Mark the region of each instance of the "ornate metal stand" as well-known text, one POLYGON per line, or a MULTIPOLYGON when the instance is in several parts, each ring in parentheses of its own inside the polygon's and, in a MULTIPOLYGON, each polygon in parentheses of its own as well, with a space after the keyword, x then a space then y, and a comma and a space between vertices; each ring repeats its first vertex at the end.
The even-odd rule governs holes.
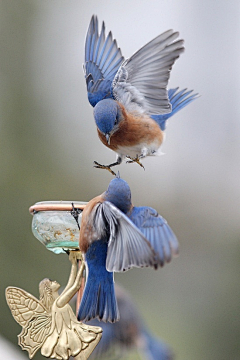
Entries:
POLYGON ((74 205, 72 210, 69 204, 58 202, 50 206, 51 210, 47 210, 41 202, 41 210, 37 205, 30 208, 30 212, 36 215, 38 211, 50 211, 49 216, 44 216, 33 220, 34 234, 38 233, 37 238, 50 250, 58 253, 68 249, 69 253, 69 259, 72 265, 68 282, 63 292, 59 295, 60 284, 47 278, 42 280, 39 285, 39 291, 40 295, 39 300, 24 290, 16 287, 8 287, 6 290, 6 300, 14 318, 22 327, 22 331, 18 336, 18 342, 22 349, 28 351, 30 360, 41 347, 41 352, 45 357, 66 360, 71 356, 78 360, 84 360, 88 358, 100 340, 102 335, 102 330, 100 327, 87 325, 78 321, 71 307, 68 303, 81 287, 85 265, 80 251, 75 238, 78 234, 78 220, 80 212, 74 205), (62 207, 60 211, 65 211, 67 218, 69 214, 74 217, 72 222, 69 226, 69 221, 65 222, 65 218, 63 213, 54 222, 56 212, 59 212, 59 205, 62 207), (63 220, 59 224, 59 218, 63 220), (78 261, 80 265, 78 268, 78 261))

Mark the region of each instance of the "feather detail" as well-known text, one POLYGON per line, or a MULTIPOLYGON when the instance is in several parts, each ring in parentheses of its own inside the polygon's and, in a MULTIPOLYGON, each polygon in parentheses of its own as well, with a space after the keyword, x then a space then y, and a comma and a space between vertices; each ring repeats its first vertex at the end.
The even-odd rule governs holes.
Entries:
POLYGON ((112 97, 111 90, 112 81, 119 67, 124 59, 119 48, 118 48, 116 40, 113 40, 111 31, 108 34, 106 38, 105 33, 105 25, 103 21, 100 35, 98 31, 98 18, 93 15, 90 22, 85 42, 85 63, 83 67, 88 91, 88 98, 91 105, 94 106, 102 99, 112 97))
POLYGON ((171 112, 171 105, 168 98, 167 86, 172 66, 176 60, 184 50, 183 44, 183 40, 176 40, 180 33, 169 30, 155 38, 144 46, 128 59, 123 62, 118 71, 113 81, 113 94, 114 98, 123 104, 128 111, 146 112, 148 114, 164 114, 171 112))
POLYGON ((83 321, 88 321, 91 319, 97 318, 105 322, 114 322, 119 320, 119 313, 115 295, 113 277, 113 273, 106 270, 107 242, 107 238, 102 238, 90 245, 86 254, 85 258, 87 266, 88 272, 86 283, 78 314, 78 320, 83 321))
POLYGON ((178 255, 179 247, 177 239, 175 235, 165 219, 160 215, 159 215, 155 209, 148 207, 134 207, 128 215, 133 222, 140 230, 144 235, 151 245, 157 255, 158 259, 158 265, 163 266, 165 262, 170 262, 173 256, 178 255))
POLYGON ((159 115, 152 115, 151 118, 157 122, 160 127, 162 131, 164 131, 166 127, 166 120, 172 116, 177 112, 193 101, 199 97, 199 93, 192 94, 193 90, 186 90, 188 89, 179 90, 179 88, 174 88, 176 89, 169 89, 168 91, 168 95, 172 108, 171 112, 167 114, 159 115))
POLYGON ((98 209, 95 214, 95 219, 94 221, 96 229, 101 229, 103 220, 108 224, 110 236, 108 242, 108 246, 106 262, 106 267, 108 271, 122 272, 135 267, 155 266, 155 255, 149 243, 143 235, 133 223, 129 219, 126 215, 125 215, 116 207, 111 202, 106 201, 98 205, 98 209))

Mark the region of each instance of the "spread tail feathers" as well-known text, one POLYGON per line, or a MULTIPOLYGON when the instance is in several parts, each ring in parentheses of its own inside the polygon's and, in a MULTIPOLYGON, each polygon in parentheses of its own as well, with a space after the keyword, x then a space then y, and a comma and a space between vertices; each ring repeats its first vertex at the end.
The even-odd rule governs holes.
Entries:
POLYGON ((169 113, 161 115, 152 115, 151 118, 152 118, 157 122, 160 127, 162 131, 164 131, 166 127, 166 120, 180 110, 197 98, 200 96, 196 93, 192 94, 193 90, 191 90, 187 91, 187 89, 179 90, 179 88, 174 88, 176 89, 170 89, 168 90, 168 94, 169 100, 172 106, 172 111, 169 113))
POLYGON ((97 240, 91 244, 86 254, 85 258, 88 270, 88 274, 83 296, 78 312, 78 320, 83 321, 88 321, 91 319, 97 318, 105 322, 114 322, 119 320, 119 313, 115 295, 113 277, 113 273, 106 270, 106 264, 107 242, 103 240, 97 240))

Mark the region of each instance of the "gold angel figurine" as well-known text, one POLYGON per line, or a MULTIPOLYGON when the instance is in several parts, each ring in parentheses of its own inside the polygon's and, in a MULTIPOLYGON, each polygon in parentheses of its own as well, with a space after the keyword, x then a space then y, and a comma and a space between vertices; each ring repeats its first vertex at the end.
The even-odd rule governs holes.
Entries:
POLYGON ((30 360, 39 348, 41 348, 41 354, 46 357, 62 360, 66 360, 71 356, 78 360, 84 360, 88 358, 100 340, 102 335, 102 329, 99 327, 86 325, 78 321, 71 307, 68 303, 79 289, 84 268, 84 261, 78 271, 77 259, 82 259, 79 255, 79 251, 71 251, 69 256, 72 266, 70 276, 66 287, 63 292, 59 295, 58 291, 60 287, 60 284, 47 278, 41 281, 39 285, 39 290, 40 296, 39 300, 22 289, 14 287, 8 287, 6 290, 6 298, 9 307, 15 320, 22 326, 22 330, 18 337, 18 342, 22 349, 28 351, 30 360))

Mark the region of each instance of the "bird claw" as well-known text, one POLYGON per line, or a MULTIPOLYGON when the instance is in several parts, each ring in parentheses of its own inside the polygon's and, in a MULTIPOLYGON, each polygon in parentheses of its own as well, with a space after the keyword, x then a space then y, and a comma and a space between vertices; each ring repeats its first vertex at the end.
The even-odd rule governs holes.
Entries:
POLYGON ((98 162, 94 161, 94 165, 95 163, 94 167, 96 168, 108 170, 112 175, 116 176, 116 173, 112 170, 110 166, 99 164, 98 162))
POLYGON ((141 166, 145 171, 145 168, 141 162, 140 161, 139 157, 133 158, 135 159, 128 157, 127 158, 131 159, 125 162, 128 163, 134 163, 134 162, 141 166))

